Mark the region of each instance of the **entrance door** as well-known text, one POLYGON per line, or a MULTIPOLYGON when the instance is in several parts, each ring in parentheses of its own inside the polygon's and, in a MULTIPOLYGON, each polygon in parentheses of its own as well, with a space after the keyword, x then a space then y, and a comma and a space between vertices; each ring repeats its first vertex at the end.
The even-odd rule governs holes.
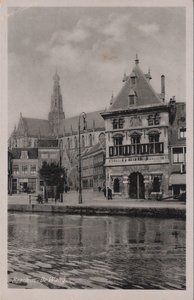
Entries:
POLYGON ((144 194, 144 178, 142 174, 137 172, 133 173, 129 176, 130 185, 129 190, 129 197, 135 199, 144 199, 145 195, 144 194))
POLYGON ((17 193, 17 179, 12 179, 12 193, 17 193))

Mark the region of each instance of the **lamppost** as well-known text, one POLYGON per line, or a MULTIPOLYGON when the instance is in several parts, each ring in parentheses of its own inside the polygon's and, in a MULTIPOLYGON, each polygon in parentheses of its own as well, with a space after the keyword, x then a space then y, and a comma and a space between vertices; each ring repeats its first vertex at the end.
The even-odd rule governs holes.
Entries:
POLYGON ((82 181, 81 183, 82 178, 81 161, 81 138, 80 134, 81 128, 80 130, 81 126, 81 116, 83 119, 83 123, 84 125, 83 130, 86 130, 86 114, 87 113, 83 112, 79 115, 78 126, 78 150, 79 166, 79 196, 78 200, 79 204, 82 204, 82 181))
POLYGON ((59 191, 60 193, 60 201, 62 204, 63 200, 64 184, 64 169, 62 167, 62 142, 61 140, 59 146, 60 156, 60 160, 59 162, 61 175, 60 173, 59 191))

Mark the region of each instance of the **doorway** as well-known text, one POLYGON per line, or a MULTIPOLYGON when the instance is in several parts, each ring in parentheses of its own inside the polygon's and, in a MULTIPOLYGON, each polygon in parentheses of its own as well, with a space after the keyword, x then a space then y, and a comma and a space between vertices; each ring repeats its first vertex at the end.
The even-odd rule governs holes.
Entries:
POLYGON ((129 187, 129 197, 133 199, 143 199, 145 198, 144 185, 144 178, 142 174, 138 172, 133 172, 135 173, 130 174, 129 179, 130 182, 129 187))

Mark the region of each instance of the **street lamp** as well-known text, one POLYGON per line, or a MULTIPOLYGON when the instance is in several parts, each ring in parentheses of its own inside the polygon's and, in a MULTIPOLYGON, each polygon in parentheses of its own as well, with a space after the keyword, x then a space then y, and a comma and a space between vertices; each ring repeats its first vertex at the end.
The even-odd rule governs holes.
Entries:
POLYGON ((80 133, 81 129, 80 131, 81 123, 81 116, 83 119, 83 123, 84 125, 83 130, 86 130, 86 114, 87 113, 83 112, 79 115, 78 126, 78 150, 79 166, 79 200, 79 204, 82 204, 82 185, 81 181, 82 177, 81 162, 81 138, 80 133))
POLYGON ((60 173, 59 191, 60 193, 60 201, 62 204, 63 200, 64 184, 64 169, 62 167, 62 140, 60 140, 59 147, 60 155, 60 159, 59 163, 61 175, 60 173))

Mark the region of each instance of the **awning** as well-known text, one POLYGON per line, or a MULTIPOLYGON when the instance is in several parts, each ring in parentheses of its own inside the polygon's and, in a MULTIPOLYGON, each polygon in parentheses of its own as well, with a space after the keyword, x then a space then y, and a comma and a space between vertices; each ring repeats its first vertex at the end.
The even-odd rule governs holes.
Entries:
POLYGON ((179 185, 186 184, 186 174, 173 174, 170 176, 169 185, 179 185))

